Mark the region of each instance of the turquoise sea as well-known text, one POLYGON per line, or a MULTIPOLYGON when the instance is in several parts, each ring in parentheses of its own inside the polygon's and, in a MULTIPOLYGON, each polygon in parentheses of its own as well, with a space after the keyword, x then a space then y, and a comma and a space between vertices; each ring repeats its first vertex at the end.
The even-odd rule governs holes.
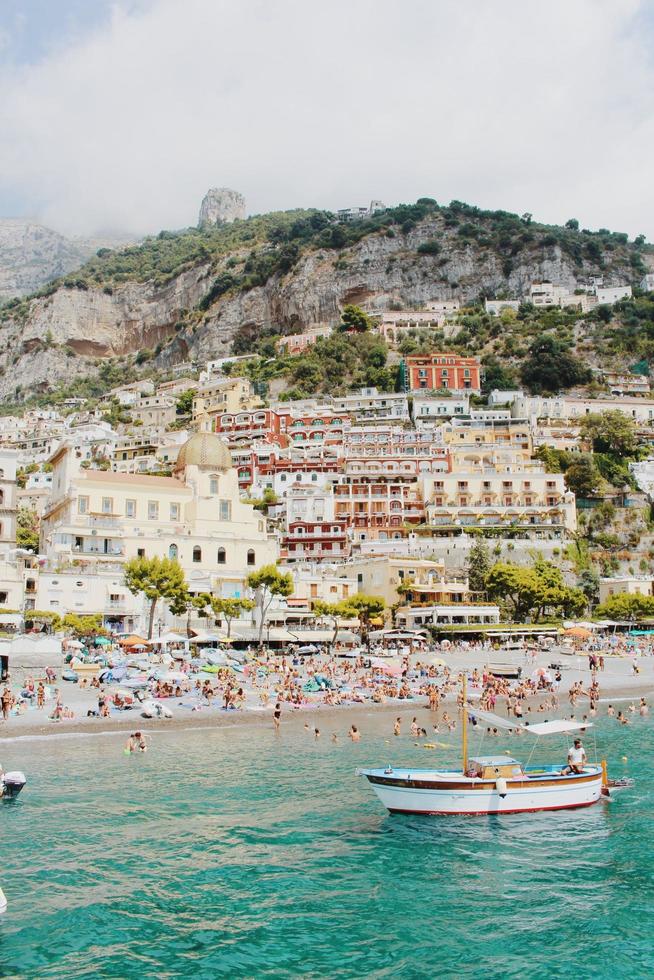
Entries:
MULTIPOLYGON (((654 773, 654 726, 638 718, 625 730, 606 720, 596 730, 613 774, 635 776, 637 785, 611 803, 568 813, 480 818, 389 817, 354 768, 359 765, 407 762, 413 765, 456 764, 455 747, 430 752, 414 746, 411 738, 389 739, 391 716, 362 717, 363 742, 353 746, 344 736, 350 719, 339 719, 340 743, 331 744, 327 728, 318 742, 297 723, 280 734, 256 726, 153 734, 148 754, 129 757, 123 754, 124 737, 114 735, 0 742, 0 760, 5 768, 24 768, 30 781, 19 800, 0 805, 2 841, 0 880, 10 907, 0 919, 0 975, 4 977, 437 977, 531 978, 638 977, 654 975, 654 773)), ((564 745, 540 742, 533 761, 559 761, 564 745)), ((525 760, 527 739, 493 740, 492 750, 509 747, 525 760)))

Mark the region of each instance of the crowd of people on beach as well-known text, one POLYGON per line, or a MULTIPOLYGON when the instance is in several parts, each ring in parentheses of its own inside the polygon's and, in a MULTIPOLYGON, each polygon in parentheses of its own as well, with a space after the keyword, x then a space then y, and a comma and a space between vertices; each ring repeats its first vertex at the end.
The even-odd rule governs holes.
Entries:
MULTIPOLYGON (((131 689, 103 670, 79 677, 76 688, 93 694, 98 700, 85 708, 86 716, 106 719, 129 710, 139 710, 145 701, 171 702, 173 706, 195 712, 216 708, 223 711, 271 710, 275 729, 279 728, 282 709, 294 711, 308 708, 411 703, 426 705, 435 717, 434 732, 455 730, 458 714, 450 708, 439 713, 445 701, 457 699, 460 708, 459 669, 449 666, 444 657, 455 655, 477 665, 498 655, 488 642, 450 644, 447 640, 442 645, 412 644, 390 652, 380 647, 346 657, 327 650, 303 657, 294 649, 278 652, 249 650, 241 663, 235 660, 221 667, 194 658, 187 649, 176 650, 162 663, 155 663, 131 689)), ((641 660, 653 651, 651 637, 631 644, 622 636, 603 643, 594 638, 578 651, 577 661, 588 658, 587 678, 573 680, 562 695, 562 664, 550 664, 548 668, 537 666, 538 648, 524 650, 523 677, 508 679, 481 665, 468 669, 468 697, 486 711, 504 710, 519 723, 534 714, 546 715, 561 709, 560 698, 566 696, 573 713, 584 707, 583 721, 595 717, 599 710, 600 682, 609 655, 641 660)), ((49 668, 42 677, 27 676, 17 690, 8 681, 0 692, 0 708, 4 722, 35 707, 54 722, 75 719, 74 709, 65 704, 54 668, 49 668)), ((629 724, 629 716, 647 714, 648 706, 644 697, 639 705, 635 701, 616 716, 621 724, 629 724)), ((427 731, 421 725, 416 737, 425 737, 427 731)), ((103 651, 109 660, 113 651, 103 651)))

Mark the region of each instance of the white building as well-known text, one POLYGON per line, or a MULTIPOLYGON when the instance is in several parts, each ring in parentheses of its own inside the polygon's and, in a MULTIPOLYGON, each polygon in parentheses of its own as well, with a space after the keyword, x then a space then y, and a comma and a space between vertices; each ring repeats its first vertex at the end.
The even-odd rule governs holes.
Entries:
POLYGON ((351 418, 353 422, 366 422, 393 423, 410 421, 408 402, 407 396, 403 393, 388 393, 380 392, 374 387, 360 389, 358 392, 343 396, 333 396, 332 401, 332 407, 334 411, 347 413, 351 418))
POLYGON ((521 302, 522 301, 516 299, 485 299, 485 311, 492 315, 499 316, 503 309, 508 309, 518 312, 521 302))
POLYGON ((413 417, 416 428, 421 429, 429 426, 438 425, 454 416, 464 416, 469 414, 469 397, 465 395, 453 395, 449 397, 442 397, 436 396, 430 397, 415 395, 413 401, 413 417))
POLYGON ((165 477, 82 469, 74 451, 65 446, 51 459, 54 467, 52 497, 42 519, 42 552, 61 566, 76 563, 79 568, 86 562, 122 562, 137 556, 166 556, 179 560, 192 592, 211 591, 224 595, 241 594, 247 574, 255 568, 275 561, 278 554, 277 542, 267 533, 265 518, 240 499, 237 476, 227 446, 214 434, 204 433, 193 435, 179 452, 173 477, 165 477))
POLYGON ((596 287, 595 294, 598 304, 607 304, 612 305, 623 299, 632 297, 632 287, 629 285, 620 285, 611 287, 596 287))
POLYGON ((408 607, 401 607, 396 614, 396 623, 398 627, 410 630, 417 630, 432 626, 463 625, 495 625, 500 623, 500 611, 498 606, 490 604, 463 604, 451 605, 443 605, 408 607))

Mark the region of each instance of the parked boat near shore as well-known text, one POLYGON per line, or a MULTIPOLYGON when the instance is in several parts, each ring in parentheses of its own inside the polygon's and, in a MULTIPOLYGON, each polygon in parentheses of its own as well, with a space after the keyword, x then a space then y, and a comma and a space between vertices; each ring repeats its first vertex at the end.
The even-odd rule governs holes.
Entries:
POLYGON ((392 813, 443 815, 479 815, 568 809, 589 806, 599 801, 603 795, 610 795, 605 762, 576 766, 525 766, 509 755, 467 757, 468 714, 498 729, 518 730, 536 737, 584 731, 592 725, 571 720, 554 720, 531 725, 505 719, 493 713, 470 707, 466 699, 466 683, 463 679, 462 738, 462 768, 458 770, 409 768, 361 769, 356 773, 365 777, 384 806, 392 813))

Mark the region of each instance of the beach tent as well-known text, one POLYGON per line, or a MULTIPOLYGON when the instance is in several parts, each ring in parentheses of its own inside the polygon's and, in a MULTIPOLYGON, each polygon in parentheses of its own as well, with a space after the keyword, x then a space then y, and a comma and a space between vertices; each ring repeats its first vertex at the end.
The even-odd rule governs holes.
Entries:
POLYGON ((48 667, 59 668, 63 667, 62 641, 55 636, 40 634, 22 634, 14 637, 10 642, 8 652, 10 663, 10 668, 17 668, 36 669, 48 667))

